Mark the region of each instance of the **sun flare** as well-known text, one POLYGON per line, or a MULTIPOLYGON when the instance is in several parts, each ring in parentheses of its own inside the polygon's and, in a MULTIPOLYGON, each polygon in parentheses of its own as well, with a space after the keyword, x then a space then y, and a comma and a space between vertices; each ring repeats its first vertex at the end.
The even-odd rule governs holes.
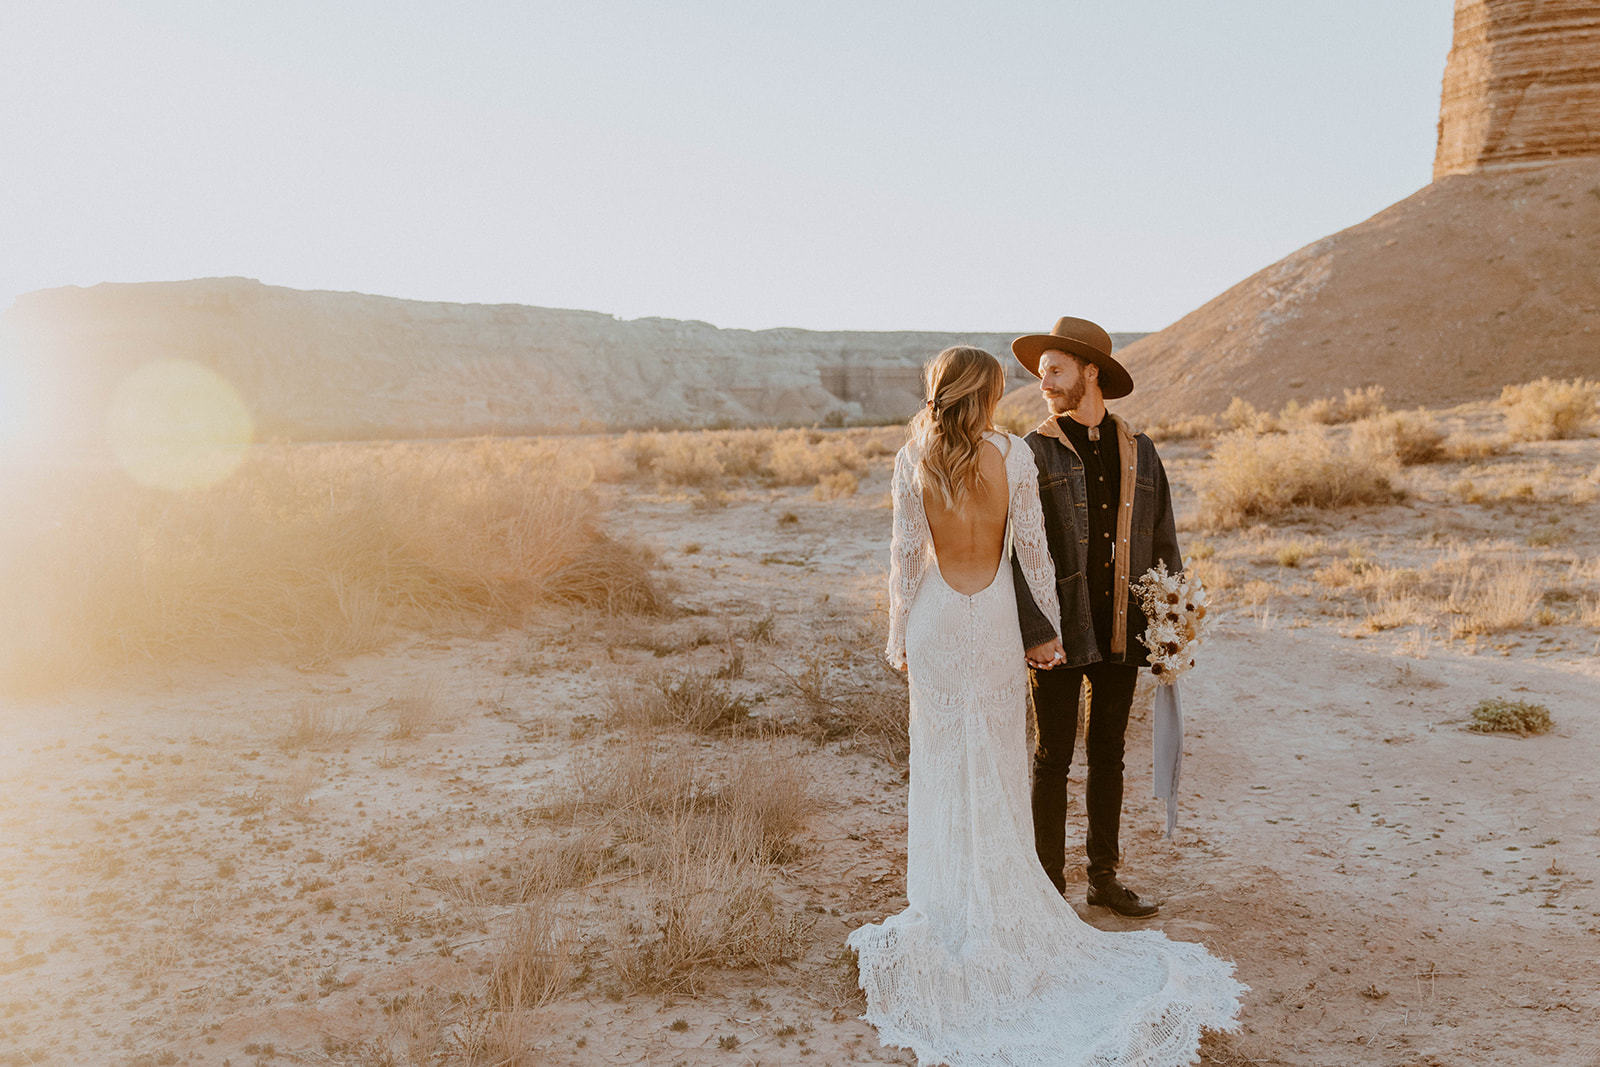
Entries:
POLYGON ((253 420, 243 400, 229 382, 207 367, 185 360, 161 360, 141 365, 120 385, 112 401, 108 419, 108 440, 119 463, 137 482, 151 487, 175 490, 202 488, 223 481, 237 469, 253 436, 253 420))

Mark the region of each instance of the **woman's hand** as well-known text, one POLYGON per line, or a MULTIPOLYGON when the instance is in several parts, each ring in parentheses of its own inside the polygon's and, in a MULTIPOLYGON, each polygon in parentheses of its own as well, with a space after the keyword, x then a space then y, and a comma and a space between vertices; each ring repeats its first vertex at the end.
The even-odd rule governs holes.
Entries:
POLYGON ((1057 638, 1026 650, 1026 658, 1029 665, 1037 669, 1051 669, 1064 659, 1064 648, 1061 640, 1057 638))

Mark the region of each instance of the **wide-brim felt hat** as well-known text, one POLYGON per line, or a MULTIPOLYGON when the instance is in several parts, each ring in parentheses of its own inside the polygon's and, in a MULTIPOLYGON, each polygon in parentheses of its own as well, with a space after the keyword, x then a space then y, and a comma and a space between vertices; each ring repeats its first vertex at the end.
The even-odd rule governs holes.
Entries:
POLYGON ((1100 367, 1099 381, 1102 397, 1109 400, 1126 396, 1133 391, 1133 380, 1123 365, 1112 356, 1113 343, 1108 333, 1097 324, 1085 319, 1062 316, 1050 333, 1029 335, 1016 338, 1011 347, 1016 358, 1035 378, 1040 376, 1038 367, 1043 352, 1054 349, 1082 357, 1100 367))

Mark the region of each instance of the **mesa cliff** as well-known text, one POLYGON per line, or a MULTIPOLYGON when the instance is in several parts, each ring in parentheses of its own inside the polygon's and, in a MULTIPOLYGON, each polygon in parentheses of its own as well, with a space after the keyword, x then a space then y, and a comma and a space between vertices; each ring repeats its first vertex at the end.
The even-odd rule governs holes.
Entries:
POLYGON ((921 402, 920 366, 951 343, 975 344, 996 353, 1019 380, 1025 373, 1007 356, 1010 338, 1028 330, 1000 333, 724 330, 703 322, 651 318, 623 321, 603 313, 522 306, 422 302, 352 293, 294 291, 240 277, 189 281, 68 287, 25 294, 0 319, 0 336, 10 357, 50 373, 71 402, 57 420, 71 437, 93 438, 117 384, 138 365, 158 359, 188 359, 214 370, 236 388, 255 420, 258 439, 323 440, 425 437, 715 425, 799 424, 906 418, 921 402))
POLYGON ((1498 168, 1533 165, 1561 159, 1600 156, 1600 5, 1590 0, 1458 0, 1455 7, 1452 45, 1443 78, 1434 177, 1498 168))

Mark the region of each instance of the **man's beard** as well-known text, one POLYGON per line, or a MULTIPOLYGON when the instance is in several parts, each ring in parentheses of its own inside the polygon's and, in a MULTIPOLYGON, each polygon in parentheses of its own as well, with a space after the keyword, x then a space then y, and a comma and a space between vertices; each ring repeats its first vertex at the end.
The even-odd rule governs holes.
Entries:
POLYGON ((1062 414, 1075 410, 1083 400, 1086 393, 1086 383, 1081 375, 1070 389, 1047 397, 1052 414, 1062 414))

